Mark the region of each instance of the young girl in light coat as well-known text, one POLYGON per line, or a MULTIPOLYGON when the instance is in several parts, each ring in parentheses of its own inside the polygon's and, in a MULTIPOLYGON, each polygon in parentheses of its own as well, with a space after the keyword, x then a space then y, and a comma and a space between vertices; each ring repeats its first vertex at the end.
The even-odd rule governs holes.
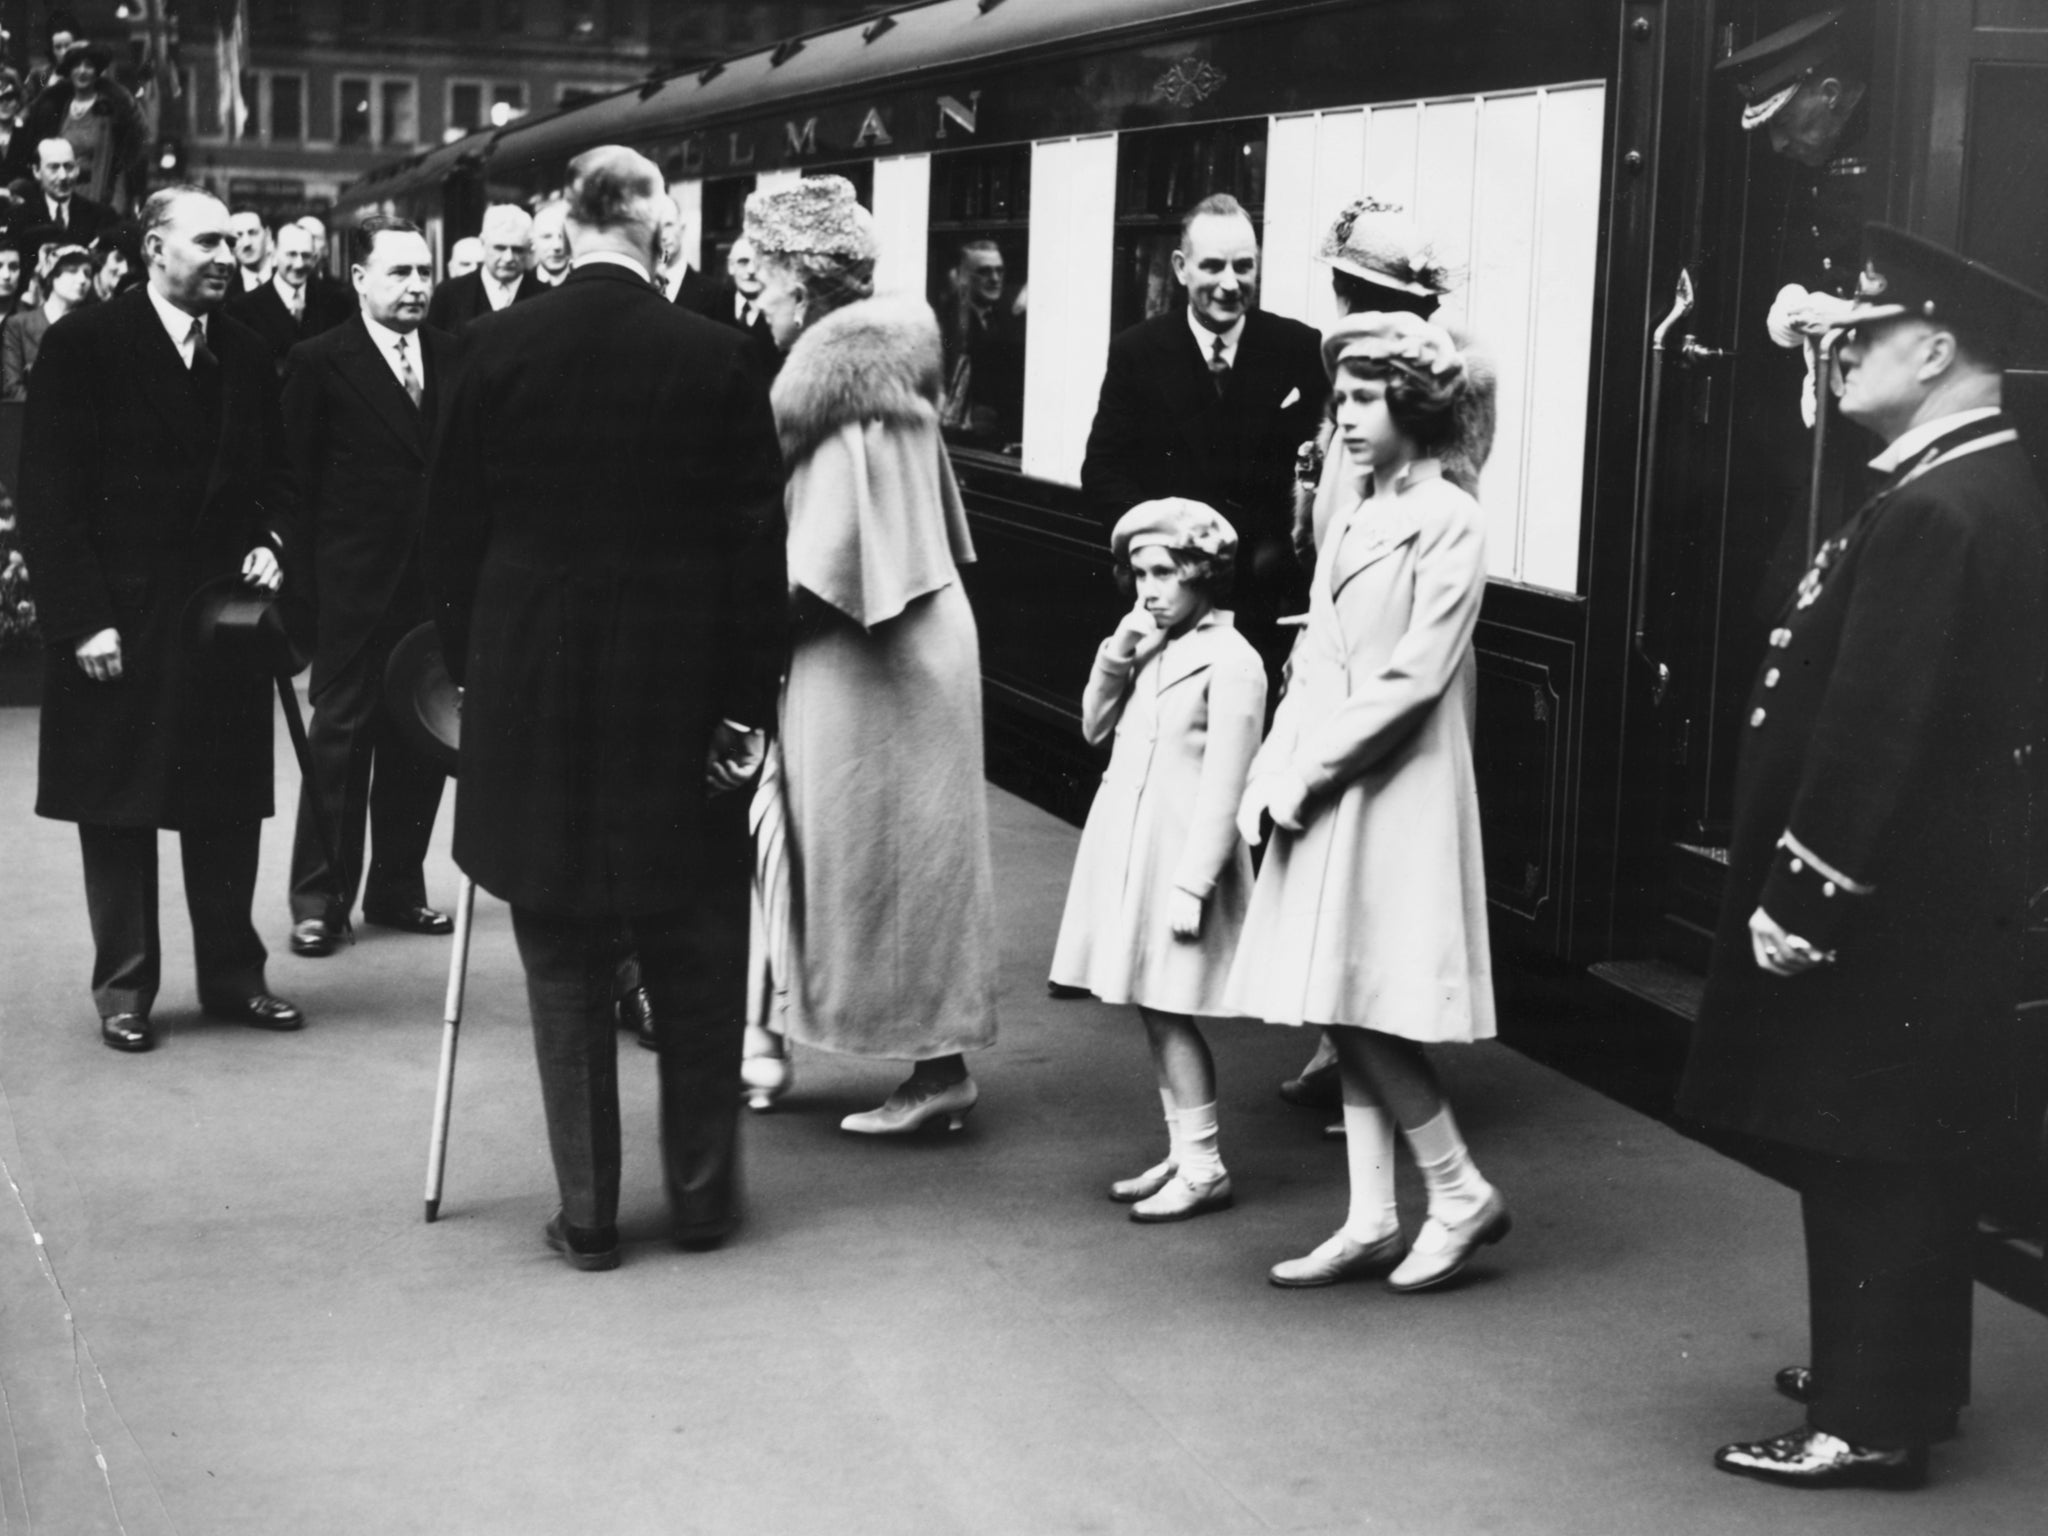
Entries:
POLYGON ((1137 604, 1099 649, 1083 701, 1083 730, 1092 745, 1114 736, 1112 755, 1083 832, 1050 977, 1056 985, 1090 991, 1104 1002, 1139 1005, 1171 1141, 1165 1160, 1109 1189, 1138 1222, 1178 1221, 1231 1205, 1231 1185, 1218 1152, 1214 1063, 1193 1016, 1225 1014, 1222 997, 1253 883, 1249 855, 1233 821, 1263 724, 1266 686, 1260 658, 1216 603, 1227 600, 1237 536, 1226 520, 1200 502, 1170 498, 1141 504, 1121 517, 1111 536, 1118 577, 1136 589, 1137 604))

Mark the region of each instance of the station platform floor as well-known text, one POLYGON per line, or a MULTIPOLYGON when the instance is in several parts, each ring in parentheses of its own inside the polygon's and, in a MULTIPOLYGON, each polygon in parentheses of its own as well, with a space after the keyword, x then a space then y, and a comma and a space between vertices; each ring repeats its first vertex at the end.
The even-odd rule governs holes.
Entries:
MULTIPOLYGON (((2048 1340, 2041 1317, 1979 1287, 1976 1404, 1921 1493, 1792 1493, 1713 1472, 1713 1446, 1796 1424, 1769 1377, 1806 1347, 1796 1202, 1780 1185, 1496 1043, 1439 1052, 1471 1145, 1516 1210, 1517 1228, 1454 1291, 1398 1298, 1369 1283, 1290 1293, 1266 1285, 1266 1266, 1319 1242, 1344 1216, 1343 1151, 1273 1089, 1307 1054, 1303 1035, 1244 1023, 1212 1029, 1237 1209, 1172 1227, 1134 1227, 1103 1187, 1155 1159, 1162 1133, 1136 1018, 1043 988, 1076 832, 1016 799, 991 791, 1004 957, 1001 1042, 973 1063, 983 1100, 962 1134, 879 1144, 840 1135, 839 1116, 878 1101, 898 1075, 890 1065, 802 1055, 793 1096, 743 1127, 750 1220, 724 1250, 686 1255, 664 1241, 650 1058, 624 1042, 626 1263, 607 1275, 571 1272, 540 1240, 554 1204, 518 967, 503 906, 480 902, 441 1221, 421 1221, 425 1152, 449 942, 371 931, 332 959, 285 954, 288 820, 268 823, 258 912, 276 989, 308 1009, 308 1029, 279 1037, 197 1015, 174 839, 162 859, 167 975, 154 1054, 117 1056, 96 1039, 77 844, 71 828, 33 818, 35 711, 0 711, 0 1533, 54 1536, 395 1536, 399 1533, 937 1536, 1562 1533, 1578 1536, 2040 1532, 2048 1527, 2048 1340)), ((454 898, 444 816, 429 875, 434 900, 454 898)), ((1419 1220, 1419 1190, 1403 1170, 1404 1216, 1419 1220)), ((296 784, 280 735, 279 804, 296 784)))

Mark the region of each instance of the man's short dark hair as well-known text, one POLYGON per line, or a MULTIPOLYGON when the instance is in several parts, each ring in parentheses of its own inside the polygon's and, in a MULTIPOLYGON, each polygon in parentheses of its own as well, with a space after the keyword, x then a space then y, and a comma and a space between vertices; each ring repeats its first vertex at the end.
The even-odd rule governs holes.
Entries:
POLYGON ((351 266, 365 266, 370 261, 378 236, 385 234, 408 234, 424 236, 421 227, 412 221, 395 216, 373 215, 350 227, 348 231, 348 253, 351 266))
POLYGON ((1187 210, 1181 222, 1181 244, 1185 246, 1196 221, 1205 217, 1236 217, 1251 222, 1250 214, 1235 197, 1227 193, 1217 193, 1206 197, 1187 210))

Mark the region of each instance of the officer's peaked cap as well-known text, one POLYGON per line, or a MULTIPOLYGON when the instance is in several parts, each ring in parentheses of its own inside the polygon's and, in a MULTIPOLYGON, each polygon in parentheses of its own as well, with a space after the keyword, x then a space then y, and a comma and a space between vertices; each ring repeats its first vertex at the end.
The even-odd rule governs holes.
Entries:
POLYGON ((1809 16, 1762 38, 1717 64, 1717 70, 1729 76, 1745 102, 1742 125, 1746 131, 1760 127, 1782 110, 1808 75, 1834 60, 1845 51, 1844 9, 1837 8, 1809 16))
POLYGON ((1865 226, 1862 248, 1864 261, 1854 299, 1856 310, 1842 322, 1846 325, 1865 324, 1903 316, 1918 316, 1977 337, 2008 337, 2039 327, 2048 316, 2048 298, 1987 266, 1920 237, 1894 227, 1874 223, 1865 226))

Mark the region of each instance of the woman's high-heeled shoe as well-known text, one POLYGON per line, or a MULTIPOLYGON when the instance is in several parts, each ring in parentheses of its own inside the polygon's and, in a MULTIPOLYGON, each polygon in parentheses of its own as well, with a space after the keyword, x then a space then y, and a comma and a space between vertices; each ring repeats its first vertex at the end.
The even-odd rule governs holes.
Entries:
POLYGON ((742 1057, 741 1076, 747 1107, 754 1112, 766 1112, 775 1100, 787 1092, 793 1080, 792 1066, 787 1056, 761 1055, 742 1057))
POLYGON ((839 1128, 850 1133, 875 1136, 912 1134, 932 1121, 944 1119, 948 1130, 958 1132, 978 1099, 978 1091, 971 1076, 940 1086, 913 1077, 898 1087, 879 1108, 844 1117, 839 1128))

